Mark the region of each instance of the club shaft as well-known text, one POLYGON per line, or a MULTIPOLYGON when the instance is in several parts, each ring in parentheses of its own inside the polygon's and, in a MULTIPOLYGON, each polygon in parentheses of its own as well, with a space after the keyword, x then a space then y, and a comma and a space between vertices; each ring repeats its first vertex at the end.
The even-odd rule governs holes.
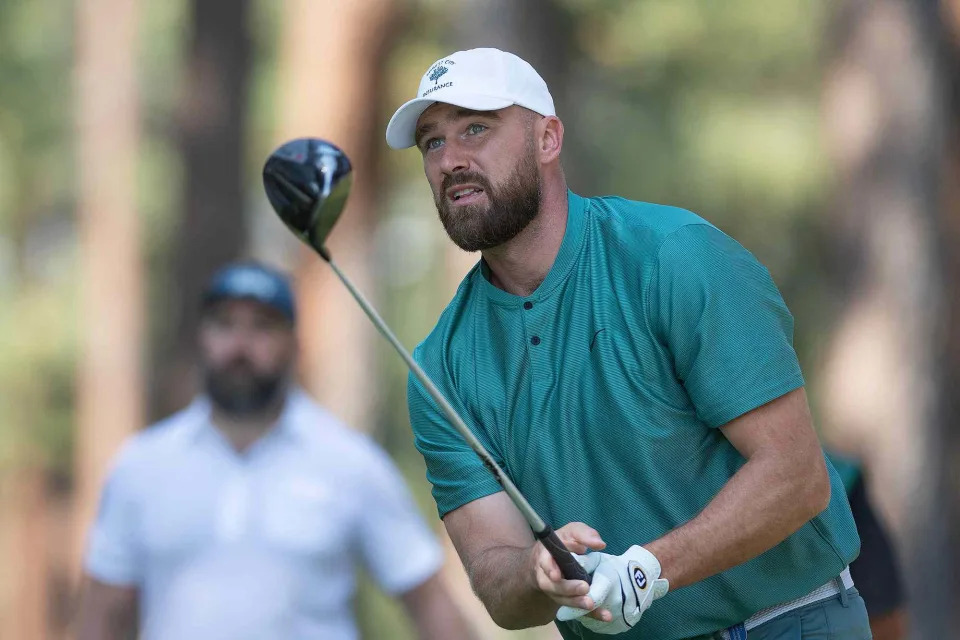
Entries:
POLYGON ((586 572, 548 524, 540 517, 508 476, 504 472, 423 370, 402 345, 373 307, 338 267, 325 247, 319 247, 318 252, 330 266, 382 335, 386 338, 407 364, 409 369, 426 389, 454 427, 493 474, 530 526, 535 536, 551 554, 566 579, 592 582, 592 576, 586 572))
POLYGON ((331 258, 328 263, 380 332, 385 337, 404 360, 412 372, 428 392, 452 424, 495 476, 508 495, 518 508, 536 534, 540 534, 549 528, 532 507, 511 480, 496 463, 483 445, 476 437, 419 365, 406 350, 376 311, 363 295, 351 282, 331 258))

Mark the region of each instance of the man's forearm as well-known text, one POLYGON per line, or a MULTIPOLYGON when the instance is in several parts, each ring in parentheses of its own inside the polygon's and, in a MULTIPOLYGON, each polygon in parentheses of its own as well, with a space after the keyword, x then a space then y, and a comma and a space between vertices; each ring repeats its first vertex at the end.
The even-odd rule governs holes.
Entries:
POLYGON ((400 595, 401 599, 416 626, 419 640, 446 640, 452 638, 467 640, 475 640, 475 634, 451 595, 439 572, 438 572, 418 586, 400 595))
POLYGON ((130 636, 137 623, 137 590, 133 587, 111 586, 86 576, 83 582, 75 627, 74 637, 78 640, 124 640, 130 636))
POLYGON ((532 548, 497 546, 478 553, 471 563, 470 578, 473 589, 484 604, 492 619, 500 626, 507 629, 519 629, 548 624, 554 617, 559 606, 537 588, 533 580, 534 570, 532 548))
POLYGON ((92 611, 81 608, 78 618, 76 636, 77 640, 125 640, 130 637, 133 627, 132 615, 127 612, 92 611))
POLYGON ((797 464, 785 464, 781 457, 758 455, 747 462, 727 483, 697 517, 660 538, 643 546, 658 558, 672 589, 683 587, 740 564, 768 550, 786 538, 823 509, 829 500, 829 479, 824 468, 811 473, 809 468, 797 468, 797 464))

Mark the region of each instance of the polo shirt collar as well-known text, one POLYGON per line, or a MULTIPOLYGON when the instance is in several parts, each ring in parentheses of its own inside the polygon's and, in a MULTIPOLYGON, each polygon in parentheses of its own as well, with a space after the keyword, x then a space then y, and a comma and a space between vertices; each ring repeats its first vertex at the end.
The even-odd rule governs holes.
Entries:
POLYGON ((479 277, 482 281, 481 286, 490 300, 496 303, 506 305, 519 305, 526 301, 536 302, 547 298, 558 286, 564 282, 578 259, 582 248, 586 223, 587 203, 586 199, 568 190, 568 207, 566 227, 560 248, 553 264, 545 279, 533 293, 526 297, 514 295, 495 286, 489 280, 489 268, 481 258, 479 277))

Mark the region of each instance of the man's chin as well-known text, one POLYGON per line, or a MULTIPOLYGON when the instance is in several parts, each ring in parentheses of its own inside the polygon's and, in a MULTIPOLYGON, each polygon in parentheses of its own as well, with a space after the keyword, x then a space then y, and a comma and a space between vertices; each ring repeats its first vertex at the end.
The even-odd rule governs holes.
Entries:
POLYGON ((441 217, 447 220, 465 220, 463 219, 476 220, 483 219, 490 215, 490 205, 487 201, 480 202, 460 204, 448 201, 443 208, 441 217))
POLYGON ((218 384, 208 385, 207 394, 214 405, 220 410, 227 414, 239 417, 257 414, 269 409, 284 392, 282 383, 278 380, 268 383, 226 384, 222 381, 218 384))
POLYGON ((251 417, 255 417, 265 413, 273 407, 274 397, 266 398, 258 398, 254 399, 248 396, 240 397, 224 397, 211 397, 213 403, 220 412, 237 419, 251 417))

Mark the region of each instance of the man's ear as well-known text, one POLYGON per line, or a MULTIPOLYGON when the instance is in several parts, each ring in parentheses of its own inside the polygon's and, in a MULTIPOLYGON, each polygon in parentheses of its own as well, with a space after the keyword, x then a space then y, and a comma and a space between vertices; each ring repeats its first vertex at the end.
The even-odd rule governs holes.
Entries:
POLYGON ((548 164, 558 160, 562 149, 564 130, 562 122, 555 116, 544 116, 537 124, 537 130, 538 134, 537 138, 539 145, 538 152, 541 164, 548 164))

